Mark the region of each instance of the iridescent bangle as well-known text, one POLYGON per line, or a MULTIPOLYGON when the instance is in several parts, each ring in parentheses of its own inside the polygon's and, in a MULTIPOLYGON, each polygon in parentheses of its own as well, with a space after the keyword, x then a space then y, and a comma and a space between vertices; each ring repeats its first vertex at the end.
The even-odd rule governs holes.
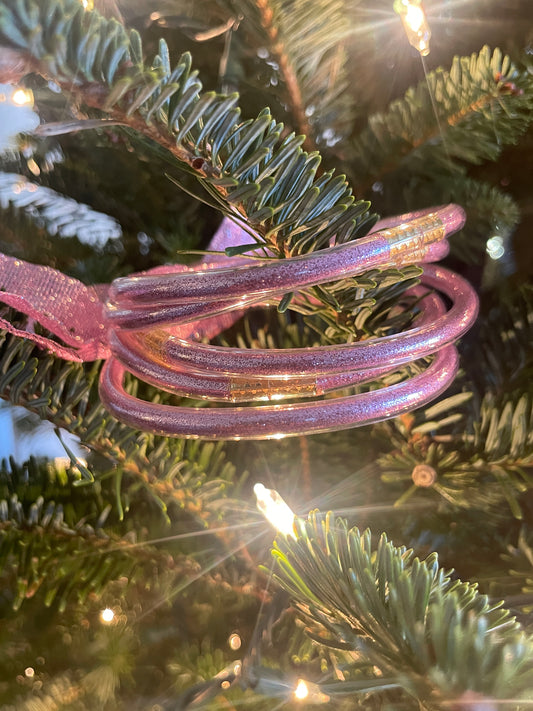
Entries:
POLYGON ((459 206, 450 205, 418 213, 413 220, 407 215, 400 216, 396 225, 386 220, 386 226, 364 238, 308 254, 281 260, 269 259, 239 267, 198 269, 173 275, 143 275, 117 279, 110 287, 107 316, 109 325, 133 329, 157 325, 186 323, 237 308, 243 307, 307 287, 361 274, 373 268, 399 267, 404 264, 425 261, 441 254, 443 250, 435 247, 464 223, 464 212, 459 206))
POLYGON ((246 349, 222 347, 205 344, 167 334, 159 329, 138 337, 139 352, 144 351, 150 359, 155 359, 171 366, 198 372, 261 377, 297 377, 301 375, 324 375, 377 367, 384 363, 395 366, 429 355, 445 345, 456 340, 471 324, 471 313, 475 313, 476 297, 469 284, 455 273, 434 265, 425 265, 422 283, 438 290, 452 300, 452 306, 446 314, 400 334, 333 346, 286 349, 246 349))
POLYGON ((231 319, 230 312, 261 302, 274 300, 284 293, 358 274, 371 269, 437 259, 447 252, 446 236, 460 227, 465 217, 461 209, 452 205, 380 222, 369 237, 306 255, 280 260, 249 260, 246 266, 223 269, 214 266, 174 275, 142 276, 116 280, 112 286, 107 311, 108 335, 112 356, 103 366, 100 389, 103 402, 115 416, 135 427, 170 436, 216 439, 260 439, 334 430, 368 424, 418 407, 440 394, 453 380, 457 367, 457 352, 451 344, 470 327, 477 313, 477 297, 469 285, 457 275, 437 266, 425 265, 422 284, 446 295, 452 304, 448 312, 435 292, 423 297, 423 287, 415 287, 410 293, 420 299, 421 311, 413 327, 404 333, 355 343, 302 349, 268 350, 221 348, 193 340, 222 331, 231 319), (123 379, 126 371, 156 386, 184 396, 218 401, 243 402, 309 398, 375 380, 409 362, 437 352, 427 370, 406 381, 378 390, 312 402, 292 402, 265 406, 200 408, 167 406, 142 401, 124 392, 123 379))
MULTIPOLYGON (((434 350, 432 335, 440 324, 445 311, 442 301, 434 294, 419 286, 409 290, 412 297, 423 298, 421 312, 416 321, 416 327, 407 343, 415 350, 402 358, 400 353, 394 353, 395 357, 383 358, 375 349, 376 344, 390 353, 398 343, 398 336, 344 345, 284 350, 236 349, 215 347, 177 338, 160 329, 147 333, 117 330, 110 333, 109 344, 112 352, 136 377, 163 389, 185 397, 236 402, 278 400, 290 397, 307 397, 326 393, 373 380, 395 370, 402 362, 426 355, 434 350), (174 357, 177 349, 197 347, 202 348, 196 363, 174 357), (360 359, 366 349, 368 355, 366 364, 360 359), (271 361, 276 356, 284 359, 281 364, 271 361), (311 362, 302 367, 302 359, 308 361, 311 356, 311 362), (201 361, 210 363, 211 367, 202 367, 201 361), (359 357, 360 361, 355 368, 353 361, 359 357), (229 367, 220 367, 221 360, 229 367), (228 357, 233 361, 231 366, 227 363, 228 357), (368 362, 370 356, 374 361, 368 362)), ((448 329, 448 339, 453 341, 453 333, 448 329)), ((450 323, 449 313, 445 318, 450 323)))
POLYGON ((296 403, 288 405, 269 405, 258 407, 200 408, 162 405, 140 400, 126 393, 123 386, 124 366, 114 357, 108 358, 102 369, 100 387, 102 401, 112 414, 130 426, 166 436, 211 439, 278 439, 288 436, 318 433, 350 428, 374 423, 412 410, 431 401, 445 390, 452 382, 458 369, 458 356, 455 346, 448 346, 438 352, 428 370, 408 380, 381 389, 355 395, 309 403, 296 403))

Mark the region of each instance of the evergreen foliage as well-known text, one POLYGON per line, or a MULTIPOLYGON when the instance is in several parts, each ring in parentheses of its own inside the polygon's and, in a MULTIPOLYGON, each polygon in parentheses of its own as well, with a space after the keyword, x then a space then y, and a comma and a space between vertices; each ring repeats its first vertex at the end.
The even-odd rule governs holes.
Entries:
POLYGON ((327 634, 314 633, 319 642, 347 652, 345 673, 354 665, 359 672, 364 664, 371 679, 381 675, 385 681, 395 679, 410 694, 427 706, 437 706, 449 697, 458 698, 466 692, 478 693, 488 698, 505 699, 511 687, 518 700, 529 697, 533 659, 532 641, 526 638, 509 612, 491 604, 487 597, 478 593, 475 585, 458 581, 438 567, 437 555, 432 555, 422 562, 410 550, 394 547, 383 534, 376 551, 372 550, 371 532, 367 530, 363 535, 356 528, 348 531, 344 521, 322 520, 313 513, 307 522, 296 521, 296 542, 289 536, 279 540, 272 553, 279 563, 277 578, 289 593, 308 624, 322 626, 327 634))
MULTIPOLYGON (((496 0, 480 0, 478 8, 443 9, 427 0, 437 61, 427 66, 397 50, 407 44, 391 2, 363 0, 160 0, 156 6, 142 1, 6 0, 0 5, 0 79, 31 87, 42 125, 0 158, 0 248, 10 255, 53 266, 90 284, 193 255, 177 253, 204 248, 222 214, 234 218, 251 236, 242 252, 268 246, 270 258, 285 258, 361 237, 383 216, 452 201, 463 204, 469 219, 452 242, 452 265, 472 279, 482 295, 477 329, 461 343, 462 371, 452 391, 422 410, 360 430, 268 443, 208 443, 163 438, 130 429, 109 416, 97 398, 99 363, 68 364, 3 331, 0 340, 0 397, 75 436, 86 449, 86 462, 66 445, 63 462, 3 460, 0 470, 0 705, 10 711, 72 709, 302 708, 293 695, 299 677, 315 683, 316 700, 334 709, 525 707, 533 700, 532 636, 533 296, 520 277, 532 273, 520 236, 528 225, 533 90, 526 0, 504 10, 522 21, 493 37, 482 19, 498 17, 496 0), (341 510, 349 521, 315 513, 296 522, 296 537, 278 537, 274 547, 275 569, 263 568, 273 535, 250 504, 252 482, 271 480, 303 514, 313 507, 341 510), (509 277, 513 262, 487 256, 489 236, 508 255, 514 230, 518 273, 509 277), (442 35, 456 15, 478 20, 470 37, 442 35), (104 224, 114 239, 94 243, 104 224), (115 613, 109 625, 99 615, 107 606, 115 613), (14 175, 18 185, 39 187, 12 193, 14 175), (228 643, 237 632, 242 648, 228 643)), ((407 327, 417 307, 402 295, 420 277, 420 267, 408 264, 309 289, 295 307, 288 293, 275 311, 253 311, 220 337, 217 342, 251 348, 311 346, 391 334, 407 327)), ((148 400, 176 404, 173 396, 129 379, 127 390, 148 400)), ((0 315, 23 328, 24 316, 3 308, 0 315)))

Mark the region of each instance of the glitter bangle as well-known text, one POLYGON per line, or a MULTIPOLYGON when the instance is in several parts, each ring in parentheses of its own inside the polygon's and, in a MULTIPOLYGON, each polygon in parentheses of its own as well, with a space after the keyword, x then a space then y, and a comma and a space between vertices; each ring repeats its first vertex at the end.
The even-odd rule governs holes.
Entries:
POLYGON ((408 215, 401 216, 397 224, 384 227, 364 238, 323 250, 282 260, 267 259, 240 267, 193 270, 174 275, 143 275, 116 279, 111 286, 107 308, 107 318, 110 326, 129 328, 145 328, 151 325, 176 324, 188 322, 278 296, 307 287, 361 274, 375 268, 396 267, 434 257, 436 246, 464 223, 464 213, 459 206, 450 205, 420 213, 411 221, 408 215))
POLYGON ((415 261, 430 262, 447 254, 447 236, 463 225, 464 213, 460 207, 450 205, 381 221, 372 234, 360 240, 284 260, 247 260, 246 265, 221 268, 215 263, 171 275, 142 275, 116 280, 110 289, 106 313, 109 345, 113 356, 103 366, 99 391, 105 406, 117 417, 133 426, 168 436, 216 439, 259 439, 322 432, 368 424, 409 411, 434 399, 453 381, 457 368, 457 353, 453 343, 472 325, 477 313, 477 297, 467 281, 440 266, 425 263, 421 284, 408 292, 420 300, 420 312, 412 327, 403 333, 346 344, 289 349, 247 349, 219 347, 197 341, 222 331, 235 314, 254 304, 276 302, 283 293, 294 290, 297 302, 299 289, 360 274, 372 268, 398 266, 415 261), (126 393, 123 382, 126 371, 157 387, 183 396, 231 403, 292 400, 275 405, 238 407, 175 407, 142 401, 126 393), (434 354, 432 362, 424 371, 411 378, 377 390, 308 402, 292 402, 335 392, 381 378, 408 363, 434 354), (445 295, 452 305, 447 310, 436 292, 427 293, 427 287, 445 295))
MULTIPOLYGON (((368 366, 359 365, 355 370, 345 355, 347 350, 361 350, 373 345, 372 341, 336 346, 317 347, 312 349, 292 349, 285 351, 238 349, 238 353, 243 357, 241 364, 249 367, 234 374, 227 370, 203 369, 185 362, 178 362, 169 357, 169 344, 175 344, 176 338, 160 329, 153 332, 143 333, 118 330, 110 332, 110 345, 112 353, 138 378, 163 389, 185 397, 236 402, 263 400, 279 400, 290 397, 306 397, 325 394, 339 389, 364 383, 384 375, 398 368, 399 362, 393 358, 386 360, 375 354, 376 362, 368 366), (291 371, 295 370, 302 354, 316 355, 318 351, 326 355, 340 354, 342 362, 337 365, 338 372, 319 373, 308 370, 286 373, 287 367, 282 367, 283 374, 268 372, 260 369, 260 363, 267 361, 274 353, 282 354, 290 359, 291 371)), ((414 298, 422 298, 421 311, 416 320, 416 330, 419 335, 425 333, 428 325, 434 330, 435 320, 444 315, 445 310, 441 300, 422 286, 417 286, 408 291, 414 298)), ((202 346, 209 362, 216 367, 216 361, 221 350, 211 346, 202 346)), ((233 356, 237 349, 222 348, 224 355, 233 356)), ((448 338, 452 340, 455 332, 448 331, 448 338)), ((381 344, 390 342, 391 338, 379 340, 381 344)), ((194 347, 194 342, 181 340, 187 343, 194 347)))
POLYGON ((143 401, 127 393, 123 388, 124 366, 113 356, 105 362, 101 373, 100 390, 102 401, 113 415, 132 427, 150 431, 156 434, 174 437, 241 440, 248 439, 278 439, 289 436, 326 432, 370 424, 410 411, 433 400, 452 383, 458 368, 458 356, 455 346, 448 346, 439 352, 427 370, 409 380, 366 393, 316 402, 285 405, 267 405, 260 407, 238 407, 216 408, 176 407, 143 401))

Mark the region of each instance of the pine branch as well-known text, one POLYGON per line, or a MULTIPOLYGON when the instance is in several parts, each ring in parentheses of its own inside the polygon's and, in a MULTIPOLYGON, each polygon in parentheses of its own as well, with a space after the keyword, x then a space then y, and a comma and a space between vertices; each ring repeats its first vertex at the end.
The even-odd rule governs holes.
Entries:
POLYGON ((533 486, 531 467, 533 460, 533 396, 529 393, 509 392, 499 397, 488 391, 479 406, 472 393, 459 393, 424 410, 379 426, 380 437, 388 451, 379 455, 378 460, 384 482, 403 489, 396 503, 400 506, 413 496, 436 496, 450 506, 497 511, 505 501, 515 517, 521 519, 524 515, 520 501, 520 495, 533 486))
POLYGON ((500 405, 492 393, 487 393, 481 405, 481 420, 475 434, 473 445, 481 450, 487 458, 497 462, 508 454, 514 458, 516 466, 527 466, 533 463, 533 396, 529 393, 509 393, 500 405))
POLYGON ((429 74, 426 81, 409 90, 403 98, 392 103, 385 112, 369 117, 368 126, 355 140, 350 154, 354 173, 361 182, 356 188, 356 194, 364 194, 374 182, 397 170, 425 174, 428 165, 441 165, 443 170, 449 171, 457 168, 457 163, 466 162, 477 165, 484 160, 495 160, 500 153, 503 145, 513 143, 524 133, 531 121, 531 79, 527 72, 518 70, 509 58, 496 49, 491 53, 488 47, 484 47, 479 54, 475 53, 468 57, 455 57, 449 71, 439 69, 429 74))
POLYGON ((26 180, 22 175, 2 172, 0 176, 0 208, 6 210, 10 205, 34 219, 38 227, 44 227, 49 234, 64 237, 76 237, 82 242, 101 247, 109 240, 118 238, 122 233, 120 226, 114 219, 66 197, 61 196, 54 191, 26 180))
POLYGON ((288 2, 284 0, 254 0, 240 7, 245 17, 256 27, 258 44, 267 48, 269 52, 268 60, 277 66, 287 94, 289 109, 295 120, 295 130, 307 136, 303 146, 307 150, 314 150, 317 144, 328 145, 338 142, 348 129, 353 111, 349 94, 346 70, 346 53, 342 44, 351 31, 346 19, 347 9, 344 2, 337 0, 322 0, 314 4, 311 13, 307 2, 288 2))
POLYGON ((100 596, 107 583, 123 576, 130 578, 141 560, 141 556, 131 554, 126 542, 114 541, 101 533, 101 528, 106 516, 100 516, 95 529, 82 519, 73 529, 63 521, 63 507, 40 497, 26 510, 14 495, 9 501, 0 500, 0 571, 5 589, 12 587, 12 608, 17 611, 25 600, 33 597, 37 592, 44 597, 45 604, 49 606, 56 602, 60 611, 64 611, 71 598, 83 602, 92 591, 100 596))
POLYGON ((349 530, 343 520, 311 514, 307 521, 295 519, 296 538, 278 536, 272 553, 278 564, 276 578, 291 596, 301 617, 317 631, 313 636, 317 642, 342 649, 351 661, 379 667, 384 680, 394 680, 426 707, 436 708, 454 701, 458 706, 469 693, 479 694, 485 699, 530 699, 530 680, 533 669, 533 639, 526 637, 509 613, 477 592, 475 585, 453 580, 450 574, 439 568, 436 553, 421 561, 403 547, 394 547, 383 534, 376 550, 372 547, 370 530, 361 535, 356 528, 349 530))
POLYGON ((333 236, 339 243, 354 238, 370 227, 369 203, 355 200, 343 176, 334 177, 331 172, 316 178, 320 157, 316 154, 306 154, 301 148, 303 138, 290 135, 281 140, 282 125, 275 122, 266 109, 254 120, 241 122, 236 95, 225 96, 204 92, 195 72, 191 72, 191 59, 185 54, 172 71, 166 45, 160 43, 160 52, 149 68, 143 65, 140 36, 134 32, 128 33, 114 20, 106 21, 95 12, 85 13, 76 0, 30 0, 31 12, 16 0, 10 0, 1 8, 0 43, 30 54, 33 69, 57 82, 78 101, 106 113, 113 120, 127 125, 166 148, 173 156, 193 170, 208 190, 217 197, 224 212, 246 221, 249 227, 279 254, 297 253, 327 246, 333 236))
MULTIPOLYGON (((111 525, 107 520, 113 507, 109 503, 99 514, 79 506, 79 496, 66 500, 63 492, 64 505, 41 495, 32 500, 38 487, 35 481, 27 489, 24 504, 15 493, 7 499, 0 499, 0 577, 5 596, 14 610, 18 610, 25 600, 38 596, 47 607, 54 605, 62 613, 68 604, 85 603, 90 595, 102 596, 112 582, 127 579, 130 586, 153 588, 155 579, 160 586, 166 585, 174 594, 202 576, 205 585, 215 588, 219 585, 193 557, 186 557, 192 541, 171 535, 167 547, 162 549, 142 540, 142 530, 148 523, 146 502, 150 503, 150 494, 141 501, 134 501, 133 490, 128 492, 131 512, 126 525, 111 525), (137 520, 140 512, 143 518, 142 524, 137 520)), ((203 463, 200 452, 194 467, 198 470, 203 463)), ((234 594, 230 586, 226 586, 224 594, 234 594)), ((103 481, 102 494, 109 493, 103 481)), ((186 492, 181 492, 181 500, 186 499, 186 492)), ((181 530, 174 525, 172 532, 181 530)), ((220 494, 217 505, 220 511, 220 494)), ((174 522, 179 518, 173 513, 174 522)), ((191 526, 191 519, 184 525, 191 526)), ((151 521, 157 523, 157 516, 151 521)), ((164 597, 170 594, 166 589, 164 597)))
MULTIPOLYGON (((167 520, 169 506, 176 506, 204 524, 220 515, 220 499, 223 491, 232 483, 236 468, 225 460, 224 445, 195 441, 175 440, 169 441, 163 438, 135 431, 110 417, 97 398, 99 362, 86 369, 79 364, 62 362, 34 347, 31 342, 11 337, 0 331, 0 396, 37 414, 43 419, 78 436, 91 452, 100 456, 99 478, 111 478, 114 482, 119 517, 124 515, 123 505, 135 497, 134 491, 141 489, 155 502, 167 520)), ((75 462, 88 482, 93 478, 93 472, 75 462)), ((160 393, 158 397, 169 399, 170 396, 160 393)), ((135 383, 128 387, 133 391, 135 383)))

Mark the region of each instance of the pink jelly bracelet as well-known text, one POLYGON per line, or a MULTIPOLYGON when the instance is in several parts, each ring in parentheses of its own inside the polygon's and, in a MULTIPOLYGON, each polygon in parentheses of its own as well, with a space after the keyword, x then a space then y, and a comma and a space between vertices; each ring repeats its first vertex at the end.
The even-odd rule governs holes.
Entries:
MULTIPOLYGON (((249 376, 245 379, 230 373, 222 374, 187 370, 170 363, 162 356, 161 341, 165 332, 158 331, 150 348, 151 335, 145 337, 137 332, 112 331, 110 335, 111 352, 120 360, 130 373, 146 382, 184 397, 235 402, 245 402, 267 400, 280 400, 290 397, 308 397, 320 395, 374 380, 396 369, 396 364, 385 363, 376 367, 326 375, 299 374, 291 377, 249 376)), ((409 290, 410 295, 423 298, 424 307, 417 319, 417 326, 422 326, 443 314, 445 310, 442 301, 433 293, 427 293, 423 287, 416 286, 409 290)))
POLYGON ((144 275, 116 280, 110 289, 106 312, 109 345, 112 355, 101 370, 100 393, 105 406, 118 418, 131 425, 163 435, 215 439, 258 439, 327 431, 364 425, 405 412, 433 400, 453 381, 457 367, 457 354, 453 344, 471 325, 477 314, 477 298, 469 284, 456 274, 436 265, 425 264, 421 286, 410 289, 410 296, 420 299, 420 312, 412 328, 400 334, 340 345, 289 349, 246 349, 219 347, 197 342, 205 335, 215 335, 233 320, 232 312, 240 313, 252 304, 275 302, 283 293, 360 274, 364 271, 417 261, 432 262, 448 252, 446 236, 463 225, 464 214, 460 207, 450 205, 381 221, 371 235, 358 241, 283 260, 247 260, 246 265, 220 269, 218 261, 171 275, 144 275), (215 401, 238 402, 311 398, 376 380, 409 362, 437 353, 424 372, 394 385, 364 393, 308 402, 292 402, 263 406, 201 408, 161 405, 139 400, 123 390, 126 371, 151 384, 182 396, 215 401), (424 293, 427 287, 445 295, 451 304, 448 310, 436 292, 424 293))
POLYGON ((448 250, 447 236, 463 225, 464 214, 460 207, 448 205, 379 221, 369 236, 309 254, 279 259, 223 256, 225 249, 247 246, 250 236, 226 218, 210 243, 212 251, 196 266, 168 265, 107 285, 89 287, 57 271, 0 254, 0 300, 50 330, 50 335, 35 333, 31 326, 21 328, 0 317, 0 326, 15 335, 27 338, 62 358, 78 361, 107 359, 101 371, 100 395, 110 412, 124 422, 161 435, 213 439, 250 439, 314 433, 364 425, 411 410, 436 398, 452 382, 458 365, 454 343, 471 325, 477 313, 477 296, 460 276, 429 263, 440 259, 448 250), (281 296, 291 291, 294 308, 307 313, 319 296, 306 288, 353 277, 368 271, 401 266, 417 261, 424 264, 420 284, 407 290, 394 308, 418 309, 411 326, 402 333, 337 345, 281 350, 226 348, 211 345, 206 341, 232 326, 248 307, 277 304, 281 296), (222 403, 215 407, 175 407, 141 400, 125 392, 124 378, 128 374, 176 395, 222 403), (376 389, 379 380, 395 384, 376 389), (417 361, 416 369, 404 368, 411 361, 417 361), (351 391, 367 382, 366 391, 351 391), (278 404, 255 405, 264 400, 278 404), (227 405, 242 402, 248 406, 227 405))
MULTIPOLYGON (((113 358, 105 365, 102 375, 101 395, 104 402, 113 414, 132 425, 170 436, 246 439, 269 438, 292 434, 328 431, 367 424, 405 412, 430 401, 446 388, 455 377, 457 356, 454 347, 447 347, 441 351, 427 371, 403 383, 368 393, 303 405, 298 403, 265 407, 229 408, 214 409, 160 406, 141 401, 126 394, 122 384, 125 367, 113 358)), ((469 316, 457 319, 441 326, 442 338, 455 339, 462 328, 467 329, 476 314, 476 297, 463 280, 440 267, 429 267, 438 271, 433 280, 446 282, 449 274, 456 287, 458 280, 463 290, 459 295, 456 289, 448 289, 448 293, 469 297, 469 316)), ((229 383, 229 399, 237 399, 237 393, 245 393, 252 399, 262 393, 274 400, 277 384, 240 382, 229 383)), ((307 379, 301 387, 292 382, 294 396, 301 397, 305 390, 309 396, 317 392, 318 379, 307 379)), ((225 376, 212 378, 212 382, 218 389, 218 395, 228 395, 224 390, 225 376)), ((379 345, 382 338, 356 345, 379 345)), ((433 301, 431 316, 442 311, 433 301)), ((375 357, 380 360, 379 352, 374 352, 375 357)), ((310 353, 316 349, 305 349, 310 353)), ((390 371, 390 363, 385 369, 390 371)))
MULTIPOLYGON (((178 324, 188 324, 197 320, 216 317, 229 312, 234 312, 265 301, 256 296, 245 295, 233 300, 217 300, 194 303, 162 304, 139 303, 131 302, 127 305, 114 301, 107 301, 106 318, 108 324, 116 328, 131 330, 145 330, 151 327, 171 325, 175 328, 178 324)), ((424 256, 420 261, 424 262, 437 261, 445 257, 449 251, 449 246, 446 240, 429 246, 424 256)))
MULTIPOLYGON (((200 372, 225 374, 230 373, 241 376, 272 377, 331 374, 378 367, 384 363, 395 366, 426 356, 460 337, 472 324, 477 312, 477 297, 469 284, 455 273, 435 265, 425 265, 422 279, 424 284, 445 294, 453 303, 449 311, 436 319, 418 326, 403 333, 359 342, 300 349, 245 349, 221 347, 196 342, 155 331, 145 336, 147 347, 157 358, 170 366, 200 372)), ((136 342, 143 341, 141 335, 136 342)))
POLYGON ((318 402, 255 407, 201 408, 162 405, 140 400, 125 392, 123 384, 125 367, 112 356, 105 363, 101 372, 100 392, 103 403, 114 416, 131 426, 166 436, 211 439, 278 439, 289 436, 326 432, 374 423, 412 410, 431 401, 445 390, 452 382, 458 369, 458 356, 455 346, 448 346, 440 351, 426 371, 404 382, 370 392, 318 402))
POLYGON ((254 299, 259 300, 345 277, 361 274, 371 269, 423 261, 433 245, 443 240, 464 223, 464 212, 458 206, 448 205, 427 212, 411 220, 406 219, 393 226, 384 228, 362 239, 296 257, 280 260, 265 260, 259 263, 228 269, 204 269, 172 275, 143 275, 118 279, 114 281, 109 292, 108 313, 110 324, 123 325, 122 319, 132 310, 131 315, 140 315, 139 307, 150 310, 173 306, 172 322, 178 322, 181 318, 179 309, 183 309, 183 321, 232 307, 240 302, 248 304, 254 299), (204 305, 211 304, 211 311, 204 305))

